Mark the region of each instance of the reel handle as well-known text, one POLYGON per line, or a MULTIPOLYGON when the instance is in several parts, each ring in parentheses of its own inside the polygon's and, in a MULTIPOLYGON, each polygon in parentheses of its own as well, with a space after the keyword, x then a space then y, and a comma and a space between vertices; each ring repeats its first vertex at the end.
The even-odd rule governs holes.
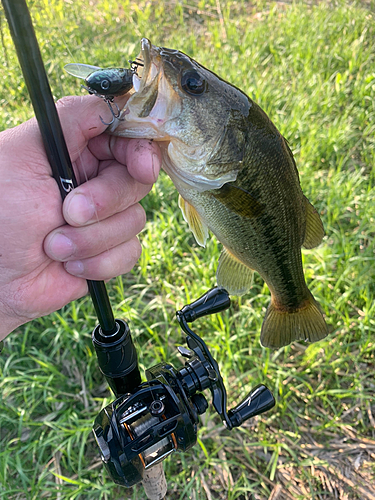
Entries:
POLYGON ((233 427, 237 427, 250 418, 270 410, 275 404, 275 400, 270 390, 265 385, 261 384, 254 388, 244 400, 237 406, 231 410, 228 411, 228 415, 233 427))
POLYGON ((188 325, 197 318, 227 309, 230 305, 229 293, 223 287, 215 287, 194 302, 185 306, 176 313, 180 326, 187 335, 186 339, 190 350, 183 347, 178 348, 182 355, 190 359, 180 373, 191 396, 195 391, 210 388, 212 395, 212 403, 215 409, 228 429, 239 426, 248 419, 271 409, 275 404, 275 400, 270 390, 264 385, 257 385, 238 406, 227 412, 227 395, 219 367, 202 338, 192 331, 188 325), (195 377, 190 375, 195 372, 195 377))

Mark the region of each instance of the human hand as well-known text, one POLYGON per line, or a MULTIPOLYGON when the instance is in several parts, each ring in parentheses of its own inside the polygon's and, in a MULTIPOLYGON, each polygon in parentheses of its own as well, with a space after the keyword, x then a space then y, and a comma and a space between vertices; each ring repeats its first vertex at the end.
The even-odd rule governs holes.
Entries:
POLYGON ((106 127, 98 116, 108 117, 108 108, 103 101, 93 96, 64 98, 56 104, 79 186, 68 195, 63 203, 46 157, 39 129, 35 118, 0 134, 0 259, 0 340, 17 327, 35 318, 49 314, 87 293, 86 279, 106 280, 130 271, 140 256, 141 248, 137 236, 145 224, 145 214, 138 202, 148 193, 159 172, 161 161, 160 148, 151 141, 120 138, 103 133, 106 127))

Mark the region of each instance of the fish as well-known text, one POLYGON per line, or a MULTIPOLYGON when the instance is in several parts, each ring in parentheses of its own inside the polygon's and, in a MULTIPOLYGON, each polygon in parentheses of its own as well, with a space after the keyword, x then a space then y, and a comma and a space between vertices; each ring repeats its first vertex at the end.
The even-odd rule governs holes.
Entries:
POLYGON ((320 307, 308 288, 305 280, 302 263, 301 247, 310 249, 320 245, 324 235, 324 228, 318 212, 302 192, 297 167, 288 143, 264 111, 242 91, 180 51, 153 45, 147 38, 143 38, 133 77, 133 92, 122 110, 121 119, 109 126, 108 133, 130 138, 145 138, 158 141, 162 152, 162 167, 172 180, 179 194, 179 206, 198 244, 204 247, 210 230, 224 246, 219 259, 216 276, 218 286, 225 288, 232 295, 242 295, 251 288, 254 270, 264 279, 271 293, 271 298, 261 327, 260 342, 264 347, 279 348, 296 341, 316 342, 327 336, 328 329, 320 307))

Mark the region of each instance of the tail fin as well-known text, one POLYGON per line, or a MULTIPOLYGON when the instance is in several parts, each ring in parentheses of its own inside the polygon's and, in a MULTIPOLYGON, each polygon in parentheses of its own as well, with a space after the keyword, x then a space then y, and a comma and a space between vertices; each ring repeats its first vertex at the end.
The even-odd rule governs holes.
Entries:
POLYGON ((264 347, 277 348, 287 345, 294 341, 299 340, 311 342, 315 342, 325 338, 328 333, 328 329, 319 307, 319 306, 309 291, 309 296, 301 305, 298 309, 294 309, 290 311, 284 308, 277 308, 272 299, 267 309, 261 332, 261 343, 264 347))

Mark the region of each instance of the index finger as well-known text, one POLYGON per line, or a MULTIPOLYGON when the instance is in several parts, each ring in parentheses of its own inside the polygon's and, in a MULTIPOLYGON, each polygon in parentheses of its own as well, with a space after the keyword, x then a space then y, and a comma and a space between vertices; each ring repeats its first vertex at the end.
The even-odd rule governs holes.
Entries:
POLYGON ((107 127, 100 119, 100 115, 106 116, 107 106, 103 100, 91 95, 83 96, 66 96, 59 100, 56 104, 64 135, 65 140, 69 151, 72 163, 77 160, 87 145, 87 142, 92 138, 104 132, 107 127))
POLYGON ((110 160, 115 159, 121 164, 126 165, 129 173, 134 179, 143 184, 153 184, 156 180, 159 173, 162 160, 161 155, 161 151, 157 143, 147 139, 128 139, 123 137, 113 136, 105 133, 91 139, 88 145, 90 152, 99 160, 110 160))

